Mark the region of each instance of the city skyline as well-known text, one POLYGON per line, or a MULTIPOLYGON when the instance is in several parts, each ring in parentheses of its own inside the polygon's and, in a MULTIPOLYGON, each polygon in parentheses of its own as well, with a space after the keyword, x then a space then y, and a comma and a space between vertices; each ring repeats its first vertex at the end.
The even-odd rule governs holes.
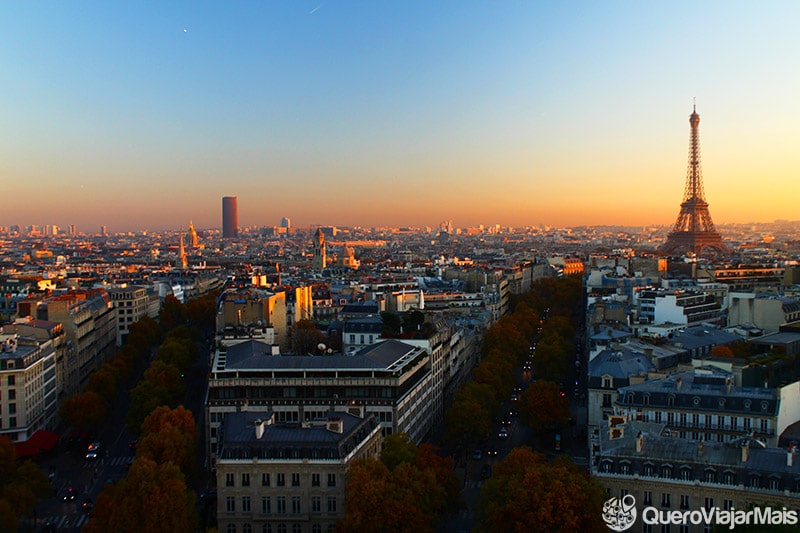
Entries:
POLYGON ((0 56, 7 76, 0 92, 10 104, 0 111, 0 167, 6 200, 0 225, 76 225, 81 232, 178 229, 192 220, 198 228, 221 228, 220 197, 239 197, 239 227, 277 225, 284 215, 298 227, 320 224, 347 226, 433 226, 450 219, 458 227, 499 224, 505 227, 602 225, 671 226, 678 215, 685 181, 692 97, 697 97, 705 194, 717 225, 796 219, 800 157, 796 152, 800 80, 791 62, 800 50, 792 26, 800 7, 791 2, 642 5, 634 3, 551 5, 547 3, 394 3, 297 1, 256 4, 145 3, 134 5, 101 2, 37 5, 13 1, 0 6, 0 56))

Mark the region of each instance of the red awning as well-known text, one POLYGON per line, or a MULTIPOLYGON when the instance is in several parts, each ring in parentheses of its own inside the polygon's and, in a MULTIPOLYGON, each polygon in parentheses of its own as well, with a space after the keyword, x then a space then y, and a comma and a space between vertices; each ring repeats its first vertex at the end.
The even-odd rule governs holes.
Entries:
POLYGON ((26 441, 15 442, 16 457, 28 457, 37 455, 48 451, 54 448, 59 439, 59 435, 49 431, 39 429, 26 441))

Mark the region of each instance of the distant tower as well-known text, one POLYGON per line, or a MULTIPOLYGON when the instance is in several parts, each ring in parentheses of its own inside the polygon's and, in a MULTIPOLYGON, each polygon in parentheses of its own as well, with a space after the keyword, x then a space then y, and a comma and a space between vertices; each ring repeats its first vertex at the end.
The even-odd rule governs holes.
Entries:
POLYGON ((669 234, 666 243, 662 246, 661 251, 668 254, 680 254, 690 252, 698 255, 707 249, 713 249, 723 253, 727 251, 720 235, 714 227, 703 192, 702 173, 700 162, 699 127, 700 118, 693 106, 693 112, 688 119, 691 127, 689 158, 684 196, 679 215, 673 229, 669 234))
POLYGON ((234 196, 232 197, 222 197, 222 238, 236 238, 238 235, 238 198, 234 196))
POLYGON ((107 226, 106 225, 102 225, 100 229, 100 232, 101 236, 106 237, 109 235, 107 226))
POLYGON ((190 244, 192 248, 197 248, 198 246, 198 236, 196 231, 193 225, 193 223, 190 219, 189 231, 190 237, 190 244))
POLYGON ((322 233, 321 228, 318 228, 314 238, 314 247, 312 265, 312 270, 321 271, 325 268, 327 263, 326 252, 326 246, 324 234, 322 233))
POLYGON ((289 218, 287 217, 282 217, 280 223, 280 227, 284 228, 288 229, 287 230, 291 228, 291 222, 289 218))
POLYGON ((179 231, 179 255, 182 269, 188 269, 188 261, 184 245, 183 231, 179 231))

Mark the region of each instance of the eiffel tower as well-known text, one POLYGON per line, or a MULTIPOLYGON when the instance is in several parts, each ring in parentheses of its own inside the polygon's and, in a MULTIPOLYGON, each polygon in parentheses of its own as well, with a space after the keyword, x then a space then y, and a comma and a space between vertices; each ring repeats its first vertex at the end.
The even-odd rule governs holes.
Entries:
POLYGON ((661 248, 662 253, 675 255, 685 253, 692 253, 699 255, 708 249, 723 253, 728 251, 714 225, 708 209, 708 204, 704 197, 700 160, 699 127, 700 118, 694 105, 693 112, 688 119, 691 127, 689 158, 685 190, 680 212, 676 222, 666 241, 661 248))

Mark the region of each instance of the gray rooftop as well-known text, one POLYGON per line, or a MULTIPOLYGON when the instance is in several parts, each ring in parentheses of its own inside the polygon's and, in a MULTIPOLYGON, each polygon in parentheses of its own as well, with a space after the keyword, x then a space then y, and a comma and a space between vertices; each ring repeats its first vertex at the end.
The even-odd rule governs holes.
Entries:
POLYGON ((624 348, 613 350, 608 349, 602 351, 589 362, 588 367, 588 374, 591 376, 600 376, 609 375, 615 378, 621 378, 626 379, 632 376, 641 375, 655 370, 654 365, 646 355, 642 353, 624 348))
POLYGON ((319 356, 290 356, 272 355, 272 346, 257 340, 250 340, 228 347, 225 359, 225 370, 333 370, 337 369, 392 370, 396 367, 402 367, 409 358, 419 353, 420 348, 392 339, 367 346, 350 357, 339 354, 319 356))

